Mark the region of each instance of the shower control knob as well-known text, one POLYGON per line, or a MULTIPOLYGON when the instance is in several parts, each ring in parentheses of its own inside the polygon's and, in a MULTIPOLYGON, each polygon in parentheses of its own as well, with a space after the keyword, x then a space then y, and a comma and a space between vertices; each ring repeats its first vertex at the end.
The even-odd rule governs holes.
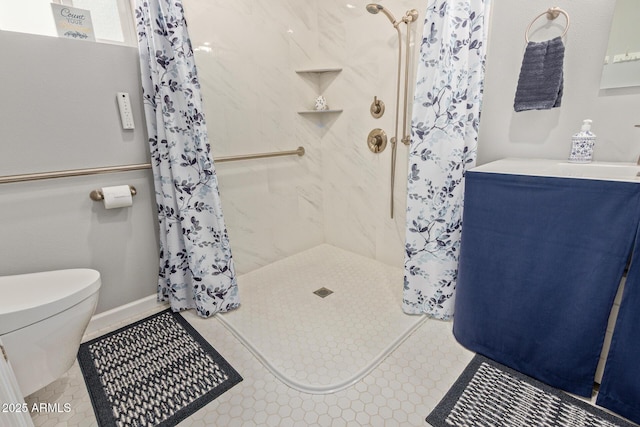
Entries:
POLYGON ((374 96, 374 100, 371 105, 370 110, 371 115, 375 118, 380 118, 384 113, 385 109, 385 105, 383 101, 377 99, 377 96, 374 96))
POLYGON ((387 144, 387 137, 385 132, 381 128, 376 128, 371 131, 368 136, 367 139, 368 146, 371 151, 375 153, 379 153, 383 151, 387 144))

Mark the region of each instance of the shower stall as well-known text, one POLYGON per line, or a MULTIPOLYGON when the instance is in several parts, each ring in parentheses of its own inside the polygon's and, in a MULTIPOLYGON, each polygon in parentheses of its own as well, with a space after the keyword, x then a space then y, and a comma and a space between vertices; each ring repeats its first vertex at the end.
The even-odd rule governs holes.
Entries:
MULTIPOLYGON (((292 0, 223 2, 219 1, 185 0, 184 6, 203 92, 205 111, 214 157, 243 152, 279 151, 302 145, 306 151, 305 157, 261 160, 231 164, 217 165, 221 197, 237 271, 242 274, 301 251, 325 243, 401 268, 403 264, 406 202, 407 146, 398 143, 393 220, 388 217, 392 150, 374 154, 367 148, 367 135, 372 128, 383 128, 390 136, 396 133, 395 104, 405 96, 397 86, 398 79, 408 72, 408 104, 412 100, 413 71, 398 61, 399 43, 406 44, 414 65, 418 47, 407 43, 403 31, 402 41, 393 26, 380 16, 386 15, 392 23, 396 21, 390 11, 423 10, 427 3, 415 0, 386 1, 379 17, 372 15, 363 4, 333 1, 299 2, 292 0), (372 117, 368 109, 374 96, 386 103, 388 112, 378 119, 372 117), (327 113, 303 114, 299 112, 313 109, 314 100, 322 94, 330 107, 327 113), (399 64, 403 69, 402 76, 398 72, 399 64)), ((413 40, 419 23, 410 26, 413 40)), ((401 296, 402 283, 398 282, 398 300, 401 296)))
POLYGON ((405 48, 415 57, 415 29, 416 11, 427 6, 419 1, 389 1, 383 6, 320 1, 301 3, 295 0, 218 2, 184 0, 185 11, 203 93, 207 124, 214 158, 240 152, 280 151, 303 145, 304 157, 255 160, 233 164, 216 164, 221 199, 238 278, 240 308, 217 317, 282 381, 301 392, 320 394, 333 393, 358 381, 427 319, 423 316, 408 316, 402 310, 407 161, 408 147, 400 141, 409 139, 407 107, 412 96, 413 74, 399 50, 405 48), (393 149, 375 153, 368 148, 367 136, 372 128, 381 128, 394 137, 393 149), (373 97, 386 103, 386 113, 377 119, 369 113, 373 97), (393 219, 389 215, 390 175, 396 174, 393 219), (315 111, 314 104, 319 95, 326 99, 328 110, 315 111), (397 20, 389 10, 410 11, 397 20))

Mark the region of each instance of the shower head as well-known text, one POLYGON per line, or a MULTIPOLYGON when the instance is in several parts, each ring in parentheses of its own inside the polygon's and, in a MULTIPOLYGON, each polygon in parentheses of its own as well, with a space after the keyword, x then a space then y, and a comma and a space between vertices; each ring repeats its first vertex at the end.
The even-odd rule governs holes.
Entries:
POLYGON ((369 13, 376 14, 383 8, 383 6, 376 4, 370 4, 366 5, 366 8, 369 13))
POLYGON ((381 12, 387 16, 387 17, 391 22, 394 26, 398 23, 397 22, 394 16, 385 8, 381 5, 372 3, 373 4, 370 4, 366 5, 366 10, 370 13, 375 14, 379 14, 377 13, 381 12))

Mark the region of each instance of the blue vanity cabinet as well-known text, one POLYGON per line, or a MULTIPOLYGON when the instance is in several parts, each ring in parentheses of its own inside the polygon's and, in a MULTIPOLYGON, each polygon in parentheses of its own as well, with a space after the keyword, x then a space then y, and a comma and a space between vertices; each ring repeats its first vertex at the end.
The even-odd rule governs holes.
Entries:
MULTIPOLYGON (((465 347, 560 389, 586 397, 591 396, 595 374, 614 298, 626 265, 635 244, 640 215, 640 185, 635 182, 497 173, 472 170, 466 173, 464 216, 453 329, 457 340, 465 347)), ((640 367, 640 293, 639 285, 640 250, 635 252, 639 260, 631 265, 619 316, 626 319, 625 311, 633 312, 635 320, 627 321, 625 334, 636 343, 629 351, 626 345, 621 346, 617 326, 603 380, 603 389, 607 384, 607 375, 619 382, 614 364, 624 355, 640 367)), ((635 406, 640 406, 640 368, 635 368, 638 374, 635 378, 635 406)), ((623 392, 634 394, 633 386, 623 392)))

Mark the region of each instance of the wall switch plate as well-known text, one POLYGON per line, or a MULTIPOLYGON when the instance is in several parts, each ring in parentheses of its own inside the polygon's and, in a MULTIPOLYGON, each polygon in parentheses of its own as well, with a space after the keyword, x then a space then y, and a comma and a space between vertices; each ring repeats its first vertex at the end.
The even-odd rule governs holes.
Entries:
POLYGON ((129 94, 125 92, 117 92, 117 99, 121 118, 122 128, 126 130, 135 128, 129 94))

